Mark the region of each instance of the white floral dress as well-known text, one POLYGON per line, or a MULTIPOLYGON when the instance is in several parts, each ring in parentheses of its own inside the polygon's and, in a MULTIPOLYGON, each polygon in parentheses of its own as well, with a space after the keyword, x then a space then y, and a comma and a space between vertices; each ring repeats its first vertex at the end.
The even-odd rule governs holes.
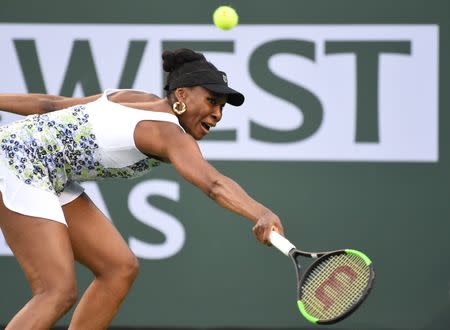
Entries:
POLYGON ((106 90, 100 98, 93 102, 41 115, 31 115, 5 126, 0 126, 0 188, 5 206, 16 212, 30 216, 39 217, 66 223, 61 206, 73 200, 82 193, 84 189, 75 182, 108 178, 131 178, 143 175, 159 164, 158 160, 149 157, 139 151, 134 144, 134 130, 138 122, 144 120, 166 121, 174 123, 182 129, 175 115, 130 108, 108 100, 108 95, 119 90, 106 90))

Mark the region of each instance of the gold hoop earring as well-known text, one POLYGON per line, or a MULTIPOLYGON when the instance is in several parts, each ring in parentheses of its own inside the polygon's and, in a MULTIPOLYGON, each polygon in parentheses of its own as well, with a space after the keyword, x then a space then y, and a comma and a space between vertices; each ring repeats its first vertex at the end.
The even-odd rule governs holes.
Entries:
POLYGON ((183 102, 178 101, 174 103, 172 107, 174 112, 179 115, 183 114, 187 109, 186 106, 187 105, 183 102))

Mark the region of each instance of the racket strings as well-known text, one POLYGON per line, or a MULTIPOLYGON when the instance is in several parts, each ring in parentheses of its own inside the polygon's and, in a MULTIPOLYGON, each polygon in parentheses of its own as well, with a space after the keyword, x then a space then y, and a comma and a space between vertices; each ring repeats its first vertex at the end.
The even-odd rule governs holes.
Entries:
POLYGON ((322 320, 330 320, 338 317, 346 312, 354 306, 359 300, 369 284, 370 278, 370 268, 361 257, 355 255, 345 254, 339 254, 326 259, 316 264, 314 268, 304 280, 301 289, 301 300, 305 307, 306 312, 315 318, 322 320))

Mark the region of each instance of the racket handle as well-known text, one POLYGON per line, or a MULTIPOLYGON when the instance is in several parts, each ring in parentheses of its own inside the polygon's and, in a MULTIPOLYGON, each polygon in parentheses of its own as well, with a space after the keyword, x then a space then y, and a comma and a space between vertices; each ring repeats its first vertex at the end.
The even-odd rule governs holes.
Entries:
POLYGON ((272 231, 269 237, 271 244, 277 248, 280 251, 287 256, 288 256, 290 251, 295 248, 295 246, 285 238, 277 232, 276 231, 272 231))

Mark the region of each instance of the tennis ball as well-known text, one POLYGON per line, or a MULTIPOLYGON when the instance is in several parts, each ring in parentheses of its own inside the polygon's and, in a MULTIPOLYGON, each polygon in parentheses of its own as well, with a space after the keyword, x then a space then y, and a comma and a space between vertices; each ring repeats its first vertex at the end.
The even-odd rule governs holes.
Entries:
POLYGON ((214 11, 213 16, 213 21, 215 25, 219 28, 223 30, 227 30, 231 29, 237 25, 238 24, 238 20, 239 18, 237 12, 232 8, 228 6, 220 6, 214 11))

